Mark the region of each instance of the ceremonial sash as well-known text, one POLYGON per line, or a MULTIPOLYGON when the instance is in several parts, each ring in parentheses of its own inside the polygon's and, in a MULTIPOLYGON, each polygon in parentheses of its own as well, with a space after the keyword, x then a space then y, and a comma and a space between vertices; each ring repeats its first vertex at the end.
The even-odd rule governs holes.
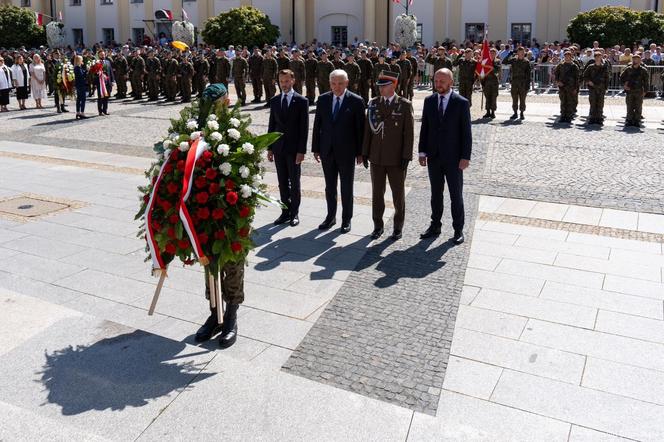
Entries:
POLYGON ((107 92, 106 81, 107 77, 104 73, 102 68, 99 72, 99 78, 100 96, 103 97, 108 97, 109 95, 108 90, 107 92))
POLYGON ((201 247, 195 227, 188 210, 186 204, 191 192, 195 167, 196 162, 209 146, 202 138, 198 138, 192 144, 186 158, 182 191, 179 206, 179 216, 182 221, 187 234, 193 247, 195 253, 200 263, 205 266, 210 262, 204 254, 201 247))
POLYGON ((159 250, 159 247, 154 237, 152 222, 152 215, 156 197, 161 182, 165 167, 169 160, 170 156, 170 151, 165 157, 150 195, 146 212, 146 230, 147 242, 149 247, 152 260, 153 269, 165 269, 164 263, 159 250))

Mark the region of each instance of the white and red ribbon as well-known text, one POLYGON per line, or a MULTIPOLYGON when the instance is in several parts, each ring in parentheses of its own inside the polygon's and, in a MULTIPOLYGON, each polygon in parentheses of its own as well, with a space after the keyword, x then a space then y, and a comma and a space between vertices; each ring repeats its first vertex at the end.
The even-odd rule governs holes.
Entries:
POLYGON ((165 266, 157 243, 154 234, 152 222, 152 215, 155 202, 159 187, 161 183, 165 167, 169 161, 171 153, 170 150, 165 156, 164 160, 158 174, 150 196, 146 210, 146 232, 147 242, 149 247, 152 260, 153 270, 165 270, 165 266))
POLYGON ((193 178, 196 162, 208 148, 208 144, 200 137, 193 142, 187 155, 183 180, 183 184, 179 207, 179 214, 184 226, 184 228, 189 238, 199 262, 204 265, 209 261, 202 250, 196 230, 186 205, 186 202, 190 196, 193 185, 193 178))

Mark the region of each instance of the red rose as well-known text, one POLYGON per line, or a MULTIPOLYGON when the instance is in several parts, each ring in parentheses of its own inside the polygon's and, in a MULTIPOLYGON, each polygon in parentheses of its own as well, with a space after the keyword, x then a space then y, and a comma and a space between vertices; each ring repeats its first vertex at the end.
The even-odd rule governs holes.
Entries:
POLYGON ((210 216, 210 212, 208 208, 206 207, 202 207, 204 208, 199 208, 196 213, 196 215, 199 219, 203 220, 207 220, 210 216))
POLYGON ((183 160, 178 160, 176 166, 177 170, 182 171, 184 171, 185 167, 185 161, 183 160))
POLYGON ((200 158, 195 162, 196 167, 201 168, 205 167, 205 161, 201 158, 200 158))
POLYGON ((227 191, 231 191, 235 189, 235 184, 231 179, 227 179, 225 183, 225 188, 226 186, 227 191))
POLYGON ((198 237, 200 244, 205 244, 208 242, 209 238, 209 237, 206 233, 202 233, 198 235, 198 237))
POLYGON ((165 248, 165 251, 170 254, 175 254, 176 252, 176 247, 174 244, 170 243, 168 243, 165 248))
POLYGON ((248 236, 249 232, 249 228, 248 227, 244 227, 240 229, 238 233, 240 237, 245 238, 248 236))
POLYGON ((251 210, 248 206, 244 206, 240 208, 239 214, 241 218, 245 218, 249 216, 251 211, 251 210))
POLYGON ((220 187, 218 183, 214 182, 212 182, 209 186, 208 190, 211 195, 215 195, 219 193, 220 191, 220 187))
POLYGON ((157 231, 161 230, 161 226, 158 222, 154 221, 152 223, 152 228, 156 231, 157 231))
POLYGON ((169 162, 164 168, 164 173, 171 174, 173 170, 173 164, 169 162))
POLYGON ((169 201, 165 200, 164 199, 161 203, 162 210, 163 209, 166 213, 172 206, 172 205, 169 201))
POLYGON ((213 155, 212 152, 208 151, 205 151, 202 155, 202 156, 205 161, 209 161, 211 160, 213 155))
POLYGON ((200 189, 206 187, 207 183, 207 182, 205 178, 206 177, 200 176, 199 177, 195 179, 195 186, 200 189))
POLYGON ((178 150, 175 150, 171 151, 171 154, 169 158, 170 159, 174 161, 178 160, 179 156, 179 152, 178 150))
POLYGON ((236 204, 238 200, 238 196, 236 192, 231 191, 226 194, 226 200, 230 205, 234 205, 236 204))
POLYGON ((178 222, 179 218, 177 214, 173 214, 169 216, 169 222, 172 224, 176 224, 178 222))
POLYGON ((212 217, 214 220, 218 220, 223 218, 225 214, 223 209, 219 208, 217 208, 212 211, 212 217))
POLYGON ((190 215, 190 216, 192 223, 196 224, 198 222, 198 218, 196 214, 197 213, 194 213, 190 215))
POLYGON ((174 239, 176 236, 174 228, 170 227, 167 231, 167 236, 174 239))
POLYGON ((202 204, 203 204, 207 203, 209 196, 206 192, 201 192, 197 194, 196 195, 196 199, 197 203, 202 204))
POLYGON ((208 180, 213 180, 217 175, 217 174, 216 170, 212 168, 208 168, 206 171, 205 175, 208 180))
POLYGON ((224 230, 220 230, 215 232, 215 239, 220 240, 224 240, 226 236, 226 235, 224 230))
POLYGON ((178 241, 178 248, 182 250, 187 250, 189 246, 189 242, 187 240, 183 239, 178 241))
POLYGON ((168 194, 174 194, 178 191, 178 187, 173 181, 166 186, 168 194))
POLYGON ((231 244, 231 248, 234 253, 237 253, 241 251, 242 249, 242 245, 238 242, 234 242, 231 244))

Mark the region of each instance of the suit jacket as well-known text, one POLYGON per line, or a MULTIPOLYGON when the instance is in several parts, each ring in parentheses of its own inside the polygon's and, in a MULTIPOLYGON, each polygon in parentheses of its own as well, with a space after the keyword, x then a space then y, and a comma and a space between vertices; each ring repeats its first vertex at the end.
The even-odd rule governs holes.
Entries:
POLYGON ((309 120, 308 111, 309 105, 308 100, 295 91, 286 112, 282 111, 281 106, 282 94, 275 95, 270 101, 270 114, 269 119, 268 132, 280 132, 284 135, 268 148, 276 154, 285 154, 306 153, 308 137, 308 128, 309 120))
POLYGON ((317 104, 312 139, 312 152, 319 153, 323 157, 333 156, 337 159, 344 160, 361 155, 364 131, 364 115, 365 109, 363 99, 358 95, 346 90, 337 118, 333 120, 333 95, 331 91, 319 96, 317 104))
POLYGON ((444 116, 440 117, 438 107, 438 94, 435 93, 426 98, 424 102, 419 142, 419 153, 425 153, 429 159, 439 158, 442 163, 447 166, 457 166, 461 159, 470 160, 472 147, 472 135, 470 117, 470 108, 468 100, 453 91, 449 99, 444 116))
POLYGON ((410 101, 397 95, 392 101, 390 105, 386 106, 381 103, 381 97, 377 97, 371 100, 369 104, 365 121, 365 128, 362 155, 369 158, 372 164, 384 166, 401 166, 403 160, 412 160, 412 156, 414 140, 414 122, 412 105, 410 101), (376 134, 372 129, 371 117, 373 121, 373 127, 380 130, 376 134))

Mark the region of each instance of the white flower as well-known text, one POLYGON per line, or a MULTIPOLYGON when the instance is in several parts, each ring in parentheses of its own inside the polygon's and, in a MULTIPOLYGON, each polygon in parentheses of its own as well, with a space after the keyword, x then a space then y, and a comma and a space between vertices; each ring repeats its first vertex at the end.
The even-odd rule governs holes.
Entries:
POLYGON ((185 152, 189 150, 189 143, 185 141, 184 141, 179 144, 178 149, 183 152, 185 152))
POLYGON ((196 120, 191 119, 193 120, 188 120, 186 124, 187 129, 192 130, 198 129, 198 124, 196 121, 196 120))
POLYGON ((242 166, 239 168, 239 172, 242 178, 245 179, 250 175, 250 170, 246 166, 242 166))
POLYGON ((259 187, 263 182, 263 180, 261 176, 257 174, 252 177, 252 183, 255 187, 259 187))
POLYGON ((243 151, 248 154, 250 154, 250 155, 254 153, 254 147, 251 143, 247 142, 245 142, 242 146, 243 151))
POLYGON ((219 167, 219 169, 222 173, 222 174, 227 176, 230 175, 232 168, 231 164, 227 162, 223 162, 219 167))
POLYGON ((253 191, 251 187, 245 184, 244 184, 240 186, 240 193, 242 198, 248 198, 252 195, 253 191))
POLYGON ((207 124, 208 128, 209 128, 215 131, 219 129, 219 124, 217 121, 211 120, 210 122, 209 120, 207 124))
POLYGON ((217 119, 217 118, 216 114, 210 114, 207 118, 208 121, 216 121, 217 119))
POLYGON ((236 118, 232 118, 229 120, 229 124, 234 127, 236 128, 239 127, 241 121, 236 118))
POLYGON ((168 149, 172 144, 171 140, 167 139, 165 140, 164 140, 162 144, 165 149, 168 149))
POLYGON ((172 141, 173 140, 177 140, 179 138, 180 134, 174 132, 169 135, 172 141))
POLYGON ((196 132, 192 132, 190 136, 190 140, 194 141, 199 138, 200 138, 201 134, 201 132, 199 131, 194 131, 196 132))
POLYGON ((234 140, 238 140, 240 137, 241 136, 240 132, 236 129, 230 128, 232 129, 228 129, 227 132, 228 136, 234 140))
POLYGON ((210 138, 214 141, 218 142, 222 140, 222 134, 216 131, 210 134, 210 138))
POLYGON ((229 145, 225 144, 222 144, 217 147, 217 151, 220 155, 225 156, 229 155, 230 149, 229 145))

